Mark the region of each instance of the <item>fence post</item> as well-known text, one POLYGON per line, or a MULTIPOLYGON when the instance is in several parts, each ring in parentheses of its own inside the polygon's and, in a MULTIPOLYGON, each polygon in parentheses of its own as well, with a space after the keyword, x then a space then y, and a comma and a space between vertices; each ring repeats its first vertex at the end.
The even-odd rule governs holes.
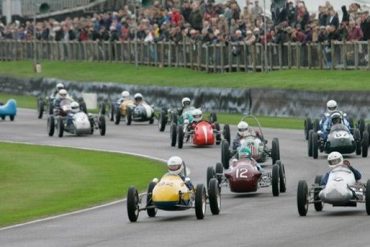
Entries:
POLYGON ((370 40, 368 40, 367 48, 368 54, 367 53, 368 57, 368 62, 367 60, 368 64, 367 69, 370 70, 370 40))
POLYGON ((295 45, 296 43, 296 65, 297 69, 300 69, 301 65, 301 50, 302 48, 301 43, 296 42, 295 45))
POLYGON ((288 53, 287 51, 288 55, 288 69, 291 69, 292 63, 291 59, 292 57, 292 48, 290 40, 288 43, 288 53))
POLYGON ((324 65, 323 56, 322 43, 320 42, 317 47, 318 51, 316 52, 318 52, 319 64, 321 71, 323 68, 323 63, 324 65))
POLYGON ((248 50, 245 42, 243 43, 244 59, 244 71, 247 72, 248 70, 248 50))
POLYGON ((331 70, 333 70, 336 66, 335 51, 335 46, 332 42, 331 47, 330 53, 331 57, 331 62, 332 60, 331 65, 331 70))
POLYGON ((353 59, 355 59, 354 63, 356 71, 359 67, 359 46, 362 45, 358 42, 354 42, 356 43, 353 43, 354 47, 354 52, 355 58, 353 59))
POLYGON ((199 72, 201 69, 201 65, 202 49, 200 41, 199 43, 198 41, 197 46, 198 51, 197 56, 198 54, 197 59, 197 65, 199 72))
POLYGON ((232 58, 231 47, 229 43, 228 48, 228 60, 229 72, 232 72, 232 58))
POLYGON ((182 43, 183 47, 183 67, 185 68, 187 67, 187 63, 186 50, 187 49, 186 46, 187 48, 186 43, 183 39, 182 43))
POLYGON ((172 67, 172 43, 170 42, 168 42, 168 67, 172 67))
POLYGON ((344 42, 343 43, 341 46, 343 50, 340 52, 344 53, 342 55, 343 64, 345 71, 347 68, 347 60, 346 56, 347 52, 347 44, 348 43, 344 42))
POLYGON ((224 73, 224 48, 225 44, 223 42, 220 46, 220 58, 221 72, 224 73))
POLYGON ((253 71, 256 72, 256 45, 251 45, 252 49, 252 53, 253 67, 253 71))
POLYGON ((282 69, 282 48, 283 44, 280 43, 278 46, 278 56, 279 64, 279 68, 282 69))
POLYGON ((209 49, 208 45, 206 45, 205 50, 205 58, 206 62, 205 60, 206 64, 206 72, 209 72, 209 49))
POLYGON ((308 61, 308 68, 311 69, 312 65, 312 45, 313 44, 309 43, 307 45, 307 53, 308 59, 307 57, 308 61))

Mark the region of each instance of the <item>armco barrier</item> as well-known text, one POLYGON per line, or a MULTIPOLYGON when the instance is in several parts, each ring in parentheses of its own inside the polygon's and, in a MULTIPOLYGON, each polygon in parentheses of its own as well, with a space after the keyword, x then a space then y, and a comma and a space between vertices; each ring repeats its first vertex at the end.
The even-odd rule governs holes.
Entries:
POLYGON ((361 117, 370 118, 368 108, 370 105, 370 98, 366 92, 314 92, 293 90, 271 89, 209 88, 185 88, 165 87, 121 84, 115 83, 82 83, 69 81, 65 81, 51 78, 23 79, 0 76, 0 91, 11 93, 29 95, 45 95, 54 90, 56 84, 60 82, 65 84, 67 89, 71 94, 90 93, 97 93, 98 97, 98 101, 106 100, 111 101, 117 99, 123 90, 127 90, 133 95, 138 92, 142 93, 146 100, 151 104, 158 108, 167 107, 180 107, 182 97, 190 97, 193 101, 194 105, 208 111, 242 113, 251 113, 256 115, 275 116, 306 117, 318 117, 325 109, 326 102, 330 99, 335 99, 338 103, 340 109, 356 119, 361 117))

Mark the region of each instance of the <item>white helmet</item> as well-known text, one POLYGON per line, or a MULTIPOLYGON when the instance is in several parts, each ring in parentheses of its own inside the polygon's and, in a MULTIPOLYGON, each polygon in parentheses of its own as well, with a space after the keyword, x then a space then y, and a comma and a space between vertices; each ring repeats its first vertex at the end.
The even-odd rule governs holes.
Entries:
POLYGON ((238 134, 243 137, 247 136, 248 132, 248 127, 249 127, 248 123, 244 121, 240 121, 237 126, 238 130, 238 134))
POLYGON ((65 89, 61 89, 60 91, 59 89, 59 95, 61 99, 65 99, 67 96, 67 91, 65 89))
POLYGON ((182 172, 184 168, 184 164, 182 159, 178 156, 171 156, 167 162, 168 172, 171 174, 178 175, 182 172))
POLYGON ((341 153, 334 151, 335 152, 331 152, 328 156, 327 161, 328 159, 329 166, 330 168, 334 168, 343 164, 343 157, 341 153))
POLYGON ((79 103, 74 101, 74 102, 71 103, 71 111, 75 113, 79 112, 80 111, 79 104, 79 103))
POLYGON ((126 98, 130 96, 130 93, 127 91, 122 91, 121 96, 124 98, 126 98))
POLYGON ((64 89, 64 85, 62 83, 58 83, 56 86, 57 91, 62 90, 60 89, 64 89))
POLYGON ((199 122, 198 121, 202 120, 202 111, 199 109, 195 109, 192 111, 193 121, 199 122))
POLYGON ((134 99, 137 100, 142 100, 143 98, 143 97, 141 93, 137 93, 134 95, 134 99))
POLYGON ((188 106, 189 106, 191 102, 190 98, 186 97, 185 96, 182 100, 182 105, 183 107, 188 106))
POLYGON ((333 112, 337 110, 337 102, 334 100, 329 100, 327 103, 327 110, 329 113, 333 112))

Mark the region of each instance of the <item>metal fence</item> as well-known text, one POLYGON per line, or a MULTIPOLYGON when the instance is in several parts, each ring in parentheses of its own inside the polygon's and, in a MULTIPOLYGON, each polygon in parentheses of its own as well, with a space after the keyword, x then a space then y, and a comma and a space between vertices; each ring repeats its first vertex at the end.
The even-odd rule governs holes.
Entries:
POLYGON ((249 46, 244 43, 237 43, 210 45, 198 43, 182 43, 166 42, 150 43, 138 41, 115 42, 42 42, 3 40, 0 43, 0 60, 30 60, 34 59, 41 60, 116 62, 144 65, 175 67, 182 67, 211 72, 244 71, 272 70, 298 68, 333 69, 370 69, 369 59, 370 55, 370 42, 337 42, 330 45, 323 43, 314 43, 303 45, 299 43, 271 44, 264 46, 260 44, 249 46))

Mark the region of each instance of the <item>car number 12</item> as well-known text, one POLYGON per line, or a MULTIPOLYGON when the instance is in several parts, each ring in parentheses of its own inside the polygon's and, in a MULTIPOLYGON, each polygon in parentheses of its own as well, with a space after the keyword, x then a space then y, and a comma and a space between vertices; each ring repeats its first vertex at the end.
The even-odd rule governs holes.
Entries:
POLYGON ((236 178, 248 178, 247 174, 248 170, 247 168, 238 168, 236 171, 236 178))

